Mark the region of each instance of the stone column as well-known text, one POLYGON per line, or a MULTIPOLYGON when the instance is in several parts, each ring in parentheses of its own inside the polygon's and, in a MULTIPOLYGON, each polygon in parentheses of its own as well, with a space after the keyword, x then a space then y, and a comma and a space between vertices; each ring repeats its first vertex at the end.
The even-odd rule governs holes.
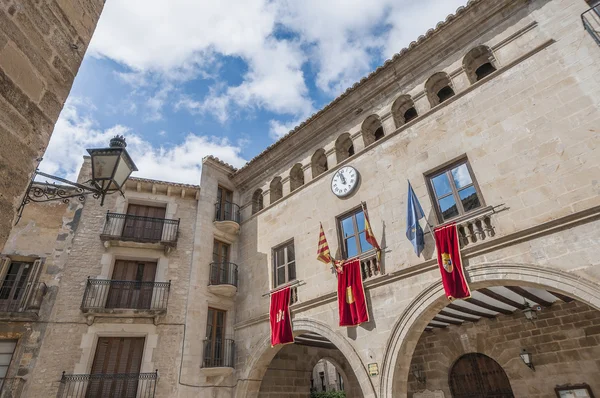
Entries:
POLYGON ((290 179, 289 173, 287 176, 282 179, 282 197, 284 197, 290 194, 291 190, 290 179))
POLYGON ((390 112, 382 116, 381 117, 381 121, 383 129, 384 129, 384 133, 386 136, 392 133, 396 130, 395 122, 392 116, 391 112, 390 112))

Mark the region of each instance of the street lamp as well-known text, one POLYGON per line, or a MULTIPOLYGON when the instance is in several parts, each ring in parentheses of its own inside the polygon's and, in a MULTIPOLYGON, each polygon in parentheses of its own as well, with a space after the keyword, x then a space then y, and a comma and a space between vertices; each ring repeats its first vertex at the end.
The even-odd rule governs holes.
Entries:
POLYGON ((133 171, 138 170, 126 149, 127 145, 123 136, 118 135, 110 139, 110 148, 86 149, 91 156, 92 178, 82 184, 44 173, 36 169, 21 203, 17 211, 17 224, 21 218, 25 205, 31 202, 44 202, 56 200, 60 200, 64 203, 68 203, 70 198, 77 197, 80 202, 84 201, 86 195, 91 195, 96 199, 100 198, 103 207, 105 195, 117 192, 122 192, 122 187, 133 171), (36 184, 35 179, 37 175, 49 178, 75 188, 66 187, 55 183, 36 184))

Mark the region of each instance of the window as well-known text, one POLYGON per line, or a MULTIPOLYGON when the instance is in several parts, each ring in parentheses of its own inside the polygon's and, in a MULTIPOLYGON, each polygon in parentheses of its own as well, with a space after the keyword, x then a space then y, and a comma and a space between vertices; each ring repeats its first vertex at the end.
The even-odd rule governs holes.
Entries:
POLYGON ((325 153, 325 150, 321 148, 316 151, 313 155, 311 161, 311 166, 313 179, 320 175, 328 170, 327 157, 325 153))
POLYGON ((497 69, 495 65, 496 61, 492 51, 488 46, 480 45, 470 50, 465 56, 463 60, 463 68, 467 76, 471 83, 478 81, 492 73, 497 69))
POLYGON ((384 131, 379 116, 374 114, 367 117, 363 123, 361 127, 362 134, 365 147, 384 137, 384 131))
POLYGON ((293 240, 274 249, 273 250, 274 276, 274 283, 276 287, 296 279, 295 254, 293 240))
POLYGON ((391 110, 394 120, 395 124, 397 128, 417 117, 418 115, 414 106, 414 102, 409 95, 400 95, 394 102, 391 110))
POLYGON ((252 199, 252 214, 254 214, 258 212, 263 209, 263 192, 261 189, 257 189, 254 193, 252 199))
POLYGON ((204 357, 204 367, 220 367, 224 365, 224 355, 226 350, 225 343, 225 327, 226 313, 225 311, 209 307, 208 311, 205 348, 204 357))
POLYGON ((299 163, 293 166, 290 172, 290 191, 292 192, 297 189, 303 185, 304 185, 304 172, 301 164, 299 163))
POLYGON ((467 160, 462 160, 427 177, 428 178, 430 191, 435 201, 439 222, 445 222, 451 219, 464 214, 481 207, 483 203, 482 197, 469 164, 467 160))
POLYGON ((216 219, 219 221, 229 220, 233 220, 232 214, 233 208, 233 193, 225 188, 218 186, 217 199, 216 219))
POLYGON ((276 177, 271 181, 270 186, 270 202, 271 204, 278 200, 282 198, 283 194, 281 177, 276 177))
POLYGON ((342 216, 338 217, 338 234, 341 238, 342 242, 343 254, 345 258, 351 258, 374 249, 372 245, 366 241, 365 223, 364 214, 361 207, 360 207, 342 216))
POLYGON ((147 241, 161 241, 166 211, 165 207, 152 206, 133 204, 128 204, 127 213, 122 234, 122 238, 128 238, 132 240, 147 241))
POLYGON ((106 308, 151 309, 154 284, 157 266, 157 262, 116 260, 112 276, 112 281, 109 287, 106 303, 106 308))
POLYGON ((429 78, 425 84, 425 90, 428 96, 431 107, 433 107, 445 101, 454 95, 454 91, 452 88, 452 83, 448 75, 444 72, 438 72, 433 75, 429 78))
POLYGON ((339 163, 348 158, 354 155, 354 151, 353 142, 351 137, 349 133, 344 133, 338 137, 335 143, 336 157, 338 163, 339 163))
POLYGON ((17 340, 0 340, 0 387, 1 389, 1 384, 4 378, 6 377, 11 360, 17 344, 17 340))

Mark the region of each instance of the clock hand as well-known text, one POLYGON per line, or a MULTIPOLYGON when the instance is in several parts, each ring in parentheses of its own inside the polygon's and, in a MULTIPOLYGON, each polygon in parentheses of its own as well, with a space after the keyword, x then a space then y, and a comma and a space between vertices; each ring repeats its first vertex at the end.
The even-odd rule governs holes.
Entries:
POLYGON ((344 176, 343 177, 343 173, 340 172, 339 174, 342 184, 346 184, 346 180, 344 176))

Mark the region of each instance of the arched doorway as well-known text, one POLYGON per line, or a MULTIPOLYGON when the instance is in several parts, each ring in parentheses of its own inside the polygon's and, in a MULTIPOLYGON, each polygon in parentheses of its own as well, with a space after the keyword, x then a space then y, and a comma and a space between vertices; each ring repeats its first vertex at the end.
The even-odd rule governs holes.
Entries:
POLYGON ((451 393, 453 398, 514 398, 508 377, 502 367, 495 361, 491 358, 481 353, 470 353, 462 356, 455 362, 449 374, 448 381, 451 393))

